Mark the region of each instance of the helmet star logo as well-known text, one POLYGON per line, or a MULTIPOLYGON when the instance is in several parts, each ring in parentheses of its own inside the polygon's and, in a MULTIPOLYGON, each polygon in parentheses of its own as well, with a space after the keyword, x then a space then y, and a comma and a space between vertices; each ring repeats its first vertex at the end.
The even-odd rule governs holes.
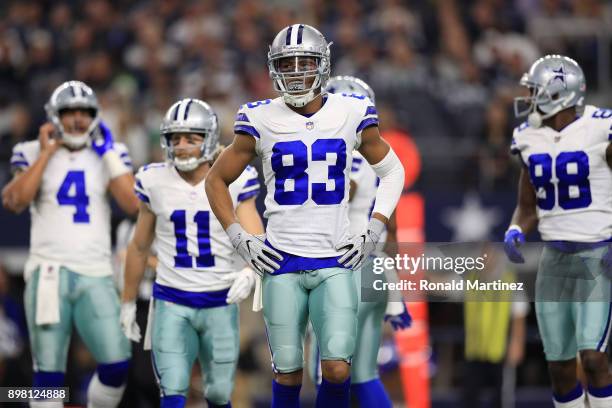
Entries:
POLYGON ((557 69, 552 69, 552 72, 555 74, 551 81, 552 82, 558 80, 562 82, 564 88, 567 89, 567 86, 565 78, 566 74, 563 65, 562 65, 557 69))

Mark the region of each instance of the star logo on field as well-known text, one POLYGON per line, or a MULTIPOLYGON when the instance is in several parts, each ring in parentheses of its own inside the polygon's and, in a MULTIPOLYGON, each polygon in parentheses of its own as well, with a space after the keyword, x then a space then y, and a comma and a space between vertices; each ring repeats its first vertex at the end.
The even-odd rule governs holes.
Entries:
POLYGON ((502 214, 498 208, 488 208, 483 206, 478 194, 469 191, 464 197, 463 202, 460 207, 452 207, 444 210, 442 216, 442 222, 453 231, 452 241, 459 242, 474 242, 489 239, 492 231, 502 220, 502 214))

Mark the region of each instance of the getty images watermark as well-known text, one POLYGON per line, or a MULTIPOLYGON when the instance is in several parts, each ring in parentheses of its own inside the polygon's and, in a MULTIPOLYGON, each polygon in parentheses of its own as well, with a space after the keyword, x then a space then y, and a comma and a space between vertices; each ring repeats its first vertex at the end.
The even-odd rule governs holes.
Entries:
POLYGON ((541 248, 525 248, 526 264, 519 266, 508 263, 501 243, 473 243, 424 243, 420 244, 400 243, 391 248, 387 247, 385 253, 377 250, 377 255, 369 260, 359 273, 362 301, 370 302, 407 300, 412 301, 420 300, 448 302, 479 301, 514 301, 518 299, 534 299, 536 270, 541 248))
MULTIPOLYGON (((384 256, 375 257, 372 261, 372 272, 377 275, 384 275, 386 271, 395 271, 401 275, 408 274, 413 276, 420 272, 450 272, 460 276, 468 272, 477 274, 483 272, 487 266, 488 253, 476 257, 428 256, 424 254, 415 257, 407 254, 397 254, 393 257, 384 256)), ((433 281, 427 278, 413 279, 400 279, 395 281, 388 279, 374 279, 373 288, 380 291, 392 290, 409 291, 460 291, 466 290, 483 291, 522 291, 525 283, 504 281, 501 277, 499 279, 485 280, 475 277, 471 279, 456 279, 440 282, 433 281)))

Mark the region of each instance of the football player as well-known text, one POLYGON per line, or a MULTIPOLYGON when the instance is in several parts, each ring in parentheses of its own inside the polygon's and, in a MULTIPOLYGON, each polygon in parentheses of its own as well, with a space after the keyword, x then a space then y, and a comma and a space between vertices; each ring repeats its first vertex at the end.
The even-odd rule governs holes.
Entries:
POLYGON ((528 88, 530 96, 515 99, 515 111, 518 117, 527 117, 527 121, 514 130, 511 149, 524 163, 520 176, 517 207, 505 236, 505 249, 510 261, 521 263, 525 261, 518 248, 525 240, 525 234, 537 227, 545 245, 541 256, 536 283, 536 315, 552 382, 554 406, 558 408, 585 407, 585 394, 576 374, 576 355, 579 351, 588 386, 588 400, 592 408, 612 407, 612 388, 606 351, 611 325, 610 281, 605 274, 606 264, 610 266, 610 238, 612 234, 612 135, 612 111, 583 104, 586 87, 583 71, 576 61, 564 56, 548 55, 536 61, 522 78, 520 84, 528 88), (571 293, 572 298, 563 298, 564 293, 571 293))
MULTIPOLYGON (((141 202, 133 239, 128 246, 125 270, 125 284, 122 296, 121 323, 127 337, 137 342, 141 339, 140 330, 136 322, 136 299, 139 285, 145 271, 150 247, 155 238, 157 255, 156 279, 153 288, 153 306, 152 319, 148 323, 148 330, 152 330, 152 351, 154 368, 161 391, 161 407, 184 407, 188 393, 193 363, 198 358, 202 369, 204 393, 210 407, 231 407, 230 400, 239 351, 238 303, 249 295, 257 277, 237 254, 219 222, 212 213, 203 185, 219 145, 219 126, 216 115, 208 104, 196 99, 182 99, 171 106, 161 124, 161 145, 166 154, 167 162, 145 165, 136 175, 135 191, 141 202)), ((263 226, 255 205, 255 198, 260 189, 256 170, 249 165, 230 187, 231 201, 242 224, 254 234, 263 234, 263 226)), ((145 340, 145 348, 149 348, 149 342, 145 340)))
MULTIPOLYGON (((412 319, 406 308, 400 293, 386 294, 375 301, 361 301, 362 274, 374 275, 371 269, 365 267, 353 273, 358 298, 357 327, 357 337, 354 355, 351 365, 351 391, 357 398, 361 407, 392 407, 392 404, 379 377, 377 367, 377 357, 382 335, 382 319, 390 322, 394 330, 400 330, 409 327, 412 319)), ((366 227, 375 202, 378 177, 359 152, 354 151, 350 174, 349 207, 350 233, 358 234, 366 227)), ((331 93, 366 95, 372 102, 376 102, 374 92, 368 84, 358 78, 350 76, 337 76, 330 79, 326 86, 326 91, 331 93)), ((311 376, 316 384, 321 381, 316 341, 311 341, 310 366, 311 376)), ((395 233, 395 214, 392 214, 387 230, 381 236, 380 241, 384 242, 388 236, 391 242, 396 242, 395 233)), ((398 282, 396 270, 387 270, 385 273, 387 280, 398 282)), ((378 252, 377 256, 385 257, 388 255, 378 252)))
POLYGON ((236 117, 234 142, 219 157, 206 181, 206 190, 213 210, 223 225, 237 250, 247 262, 263 273, 263 309, 275 375, 273 383, 273 407, 298 407, 302 379, 304 334, 309 317, 317 338, 322 362, 322 381, 317 397, 317 407, 349 407, 350 363, 355 348, 357 319, 357 295, 350 269, 358 269, 373 251, 401 194, 404 175, 402 164, 389 146, 379 135, 377 111, 367 96, 322 93, 330 74, 330 47, 321 33, 311 26, 296 23, 281 30, 272 42, 268 56, 269 72, 280 98, 249 103, 241 107, 236 117), (234 214, 228 187, 257 154, 261 157, 267 189, 265 215, 268 220, 265 240, 245 232, 234 214), (354 149, 361 152, 380 178, 373 215, 367 226, 358 235, 350 236, 348 215, 349 175, 354 149))
MULTIPOLYGON (((29 206, 31 215, 31 237, 30 254, 24 270, 26 285, 24 298, 34 366, 34 387, 60 387, 64 385, 67 355, 73 324, 99 366, 88 388, 88 407, 113 407, 118 405, 124 391, 130 355, 130 346, 119 325, 119 297, 112 278, 110 220, 111 210, 107 196, 108 191, 127 214, 136 214, 139 202, 133 191, 133 179, 128 151, 124 145, 114 142, 111 132, 100 120, 99 106, 94 92, 82 82, 70 81, 62 84, 54 91, 46 105, 49 122, 41 126, 38 141, 21 142, 14 147, 11 163, 15 176, 3 191, 3 205, 10 210, 18 213, 29 206)), ((62 402, 50 403, 61 407, 62 402)))

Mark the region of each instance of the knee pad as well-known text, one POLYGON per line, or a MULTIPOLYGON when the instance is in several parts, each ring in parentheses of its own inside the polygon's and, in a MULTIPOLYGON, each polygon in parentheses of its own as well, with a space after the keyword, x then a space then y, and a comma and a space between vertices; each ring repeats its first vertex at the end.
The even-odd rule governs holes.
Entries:
POLYGON ((290 373, 302 369, 303 365, 303 359, 301 350, 296 347, 288 346, 289 347, 284 347, 276 351, 273 356, 274 371, 281 373, 290 373))
POLYGON ((330 336, 325 344, 320 345, 321 351, 321 358, 328 359, 341 360, 350 361, 355 349, 355 338, 348 333, 344 332, 345 333, 335 333, 330 336))
POLYGON ((87 395, 88 403, 86 408, 114 408, 118 406, 120 402, 125 389, 125 385, 118 387, 114 387, 103 384, 100 380, 97 372, 93 377, 89 385, 87 395))

